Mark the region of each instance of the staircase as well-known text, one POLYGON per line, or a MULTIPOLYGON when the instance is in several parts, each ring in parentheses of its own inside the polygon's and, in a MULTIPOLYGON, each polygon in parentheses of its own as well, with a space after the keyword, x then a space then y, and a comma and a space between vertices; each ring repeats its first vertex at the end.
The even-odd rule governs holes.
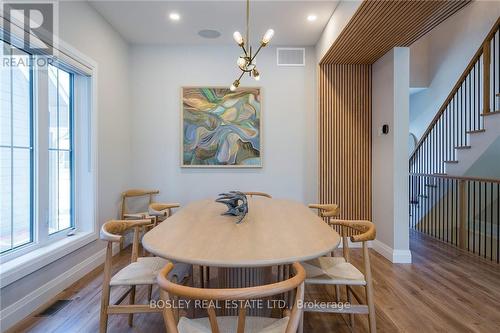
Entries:
POLYGON ((410 190, 410 228, 423 232, 441 240, 468 250, 500 263, 500 204, 498 199, 500 194, 500 179, 485 179, 463 176, 472 165, 500 135, 500 17, 486 37, 455 85, 418 143, 409 160, 410 170, 409 180, 410 190))
MULTIPOLYGON (((483 154, 491 144, 495 142, 500 136, 500 112, 498 107, 495 112, 490 112, 482 115, 483 127, 480 131, 475 131, 468 133, 468 138, 467 142, 470 147, 469 149, 460 149, 456 150, 456 161, 445 162, 444 172, 449 175, 461 176, 465 174, 471 167, 483 154)), ((497 100, 500 100, 500 95, 497 94, 497 100)))
POLYGON ((500 52, 499 19, 494 25, 464 71, 418 143, 409 160, 411 173, 432 174, 446 174, 452 172, 457 175, 472 163, 468 157, 479 156, 500 134, 499 120, 500 114, 500 52), (477 150, 471 154, 470 150, 477 150), (461 162, 463 166, 457 167, 461 162))

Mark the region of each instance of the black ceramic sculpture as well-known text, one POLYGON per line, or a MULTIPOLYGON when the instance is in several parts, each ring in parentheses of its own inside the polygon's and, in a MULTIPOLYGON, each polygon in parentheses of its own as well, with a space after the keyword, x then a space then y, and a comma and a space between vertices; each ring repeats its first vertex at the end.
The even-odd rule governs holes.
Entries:
POLYGON ((231 191, 228 193, 223 193, 219 194, 219 198, 214 201, 224 204, 228 207, 228 210, 221 215, 230 215, 239 217, 235 224, 241 223, 243 219, 248 212, 248 201, 246 196, 244 193, 237 191, 231 191))

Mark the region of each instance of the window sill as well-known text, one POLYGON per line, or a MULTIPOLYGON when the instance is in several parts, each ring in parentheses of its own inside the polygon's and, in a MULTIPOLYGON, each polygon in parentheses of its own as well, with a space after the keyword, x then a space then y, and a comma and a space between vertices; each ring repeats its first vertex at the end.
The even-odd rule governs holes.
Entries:
POLYGON ((97 239, 97 234, 94 232, 79 232, 74 235, 54 242, 50 244, 36 249, 26 254, 1 264, 0 277, 0 289, 47 265, 78 249, 97 239))

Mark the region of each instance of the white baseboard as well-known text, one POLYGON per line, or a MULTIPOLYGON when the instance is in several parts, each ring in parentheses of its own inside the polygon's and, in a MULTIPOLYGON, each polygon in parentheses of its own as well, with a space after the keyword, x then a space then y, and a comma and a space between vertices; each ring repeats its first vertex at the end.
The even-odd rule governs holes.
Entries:
MULTIPOLYGON (((55 297, 66 288, 76 282, 97 267, 103 263, 105 259, 106 249, 103 249, 92 256, 77 264, 67 271, 48 282, 9 306, 0 311, 0 325, 2 332, 13 326, 34 312, 55 297)), ((119 244, 115 244, 118 246, 113 246, 113 254, 119 253, 119 244)))
POLYGON ((386 244, 376 239, 372 243, 373 249, 393 263, 411 263, 412 261, 411 254, 410 250, 395 250, 386 244))

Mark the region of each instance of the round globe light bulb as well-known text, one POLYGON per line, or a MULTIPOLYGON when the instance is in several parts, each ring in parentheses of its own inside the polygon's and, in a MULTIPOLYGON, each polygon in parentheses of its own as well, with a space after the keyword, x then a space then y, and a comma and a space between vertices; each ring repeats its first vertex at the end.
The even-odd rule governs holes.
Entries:
POLYGON ((246 64, 247 62, 245 58, 241 57, 239 57, 237 61, 237 65, 241 68, 243 68, 246 64))

